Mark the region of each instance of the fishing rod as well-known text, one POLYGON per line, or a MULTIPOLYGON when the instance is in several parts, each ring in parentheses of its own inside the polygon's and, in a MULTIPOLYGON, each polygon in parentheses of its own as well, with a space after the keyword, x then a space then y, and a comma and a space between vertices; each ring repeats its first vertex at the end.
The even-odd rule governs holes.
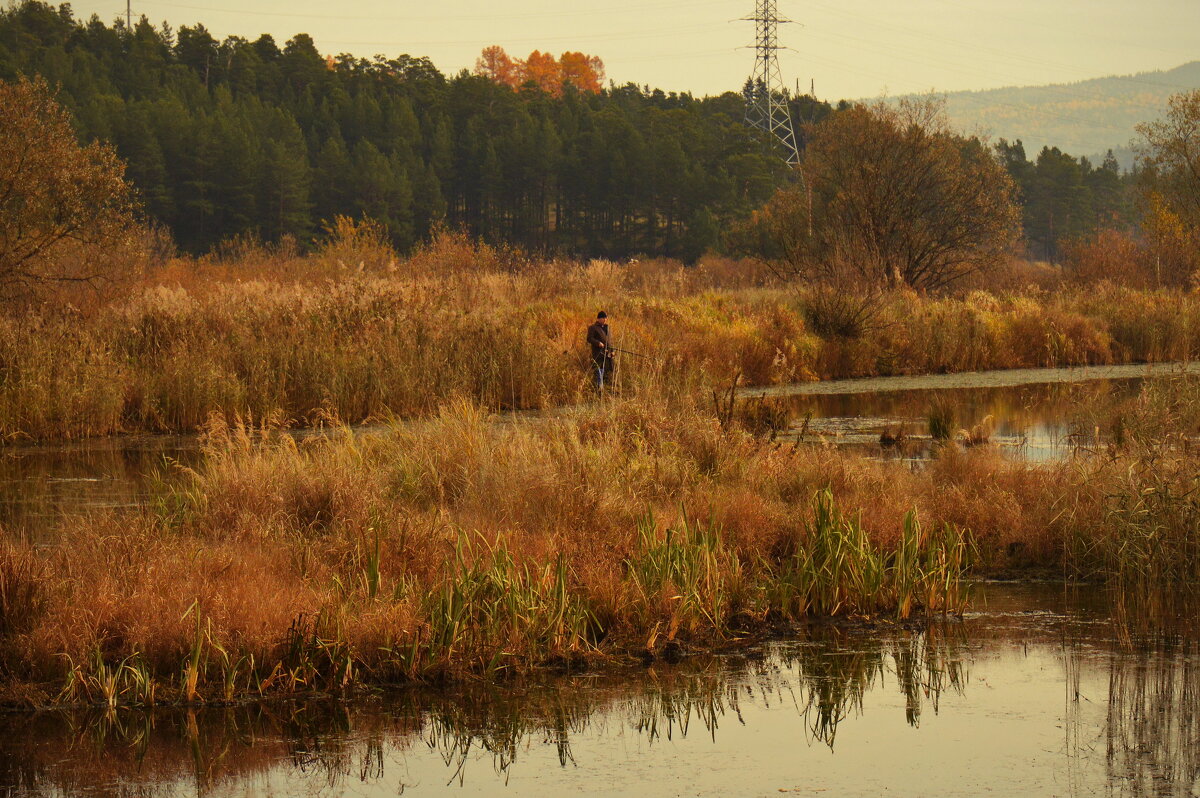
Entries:
POLYGON ((621 353, 649 360, 654 360, 658 359, 656 356, 647 355, 616 347, 609 347, 609 351, 621 353))

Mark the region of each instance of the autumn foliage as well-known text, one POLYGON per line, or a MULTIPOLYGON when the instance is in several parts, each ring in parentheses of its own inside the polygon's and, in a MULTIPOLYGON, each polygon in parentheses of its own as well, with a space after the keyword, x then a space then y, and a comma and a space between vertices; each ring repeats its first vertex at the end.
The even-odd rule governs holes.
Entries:
POLYGON ((98 142, 80 146, 66 110, 59 104, 47 83, 41 77, 0 84, 0 184, 0 302, 44 298, 49 293, 110 285, 126 272, 135 256, 137 234, 130 188, 124 177, 124 167, 111 147, 98 142))
POLYGON ((571 85, 580 92, 597 93, 601 90, 605 77, 603 61, 598 57, 578 52, 564 52, 558 59, 552 54, 535 50, 524 60, 511 58, 501 46, 491 46, 484 49, 476 63, 475 73, 515 89, 530 83, 551 96, 560 96, 565 85, 571 85))
POLYGON ((1158 121, 1137 126, 1143 141, 1139 144, 1144 215, 1142 225, 1143 231, 1153 250, 1158 281, 1170 285, 1197 285, 1200 281, 1200 89, 1172 95, 1166 114, 1158 121))
POLYGON ((1078 282, 1093 283, 1108 281, 1118 285, 1141 288, 1157 287, 1160 283, 1156 260, 1143 241, 1129 231, 1109 229, 1103 229, 1091 236, 1068 241, 1063 246, 1063 263, 1069 275, 1078 282))
POLYGON ((1011 257, 1020 222, 1011 178, 981 140, 960 135, 950 129, 941 103, 930 99, 891 104, 853 105, 808 128, 806 149, 800 169, 803 180, 783 189, 743 228, 730 236, 734 248, 774 260, 786 275, 828 282, 842 289, 847 285, 870 287, 903 285, 920 290, 938 290, 971 273, 989 273, 1011 257))

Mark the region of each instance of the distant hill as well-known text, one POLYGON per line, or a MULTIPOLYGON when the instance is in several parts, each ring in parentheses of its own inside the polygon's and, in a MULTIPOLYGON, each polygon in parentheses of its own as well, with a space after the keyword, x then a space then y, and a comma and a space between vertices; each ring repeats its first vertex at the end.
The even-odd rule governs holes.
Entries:
POLYGON ((1060 150, 1076 156, 1101 157, 1111 147, 1125 168, 1131 166, 1133 154, 1128 148, 1137 124, 1157 118, 1162 114, 1169 96, 1184 90, 1200 88, 1200 61, 1194 61, 1170 70, 1097 78, 1076 83, 1026 87, 1014 87, 972 92, 955 92, 946 94, 948 114, 955 125, 968 132, 980 132, 1010 140, 1021 139, 1030 159, 1034 159, 1043 146, 1057 146, 1060 150))

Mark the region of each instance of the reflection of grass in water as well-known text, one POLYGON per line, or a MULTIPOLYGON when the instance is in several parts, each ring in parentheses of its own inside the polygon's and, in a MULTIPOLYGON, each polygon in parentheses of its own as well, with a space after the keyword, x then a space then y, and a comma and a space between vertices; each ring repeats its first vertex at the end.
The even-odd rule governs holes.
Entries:
POLYGON ((675 676, 632 697, 629 708, 630 724, 637 732, 645 735, 651 742, 664 738, 671 741, 677 735, 685 738, 692 727, 693 720, 699 722, 715 742, 720 719, 732 711, 739 722, 743 721, 739 702, 738 685, 730 681, 720 670, 675 676))
POLYGON ((1164 796, 1193 796, 1200 773, 1200 745, 1196 744, 1196 731, 1200 726, 1200 667, 1195 665, 1200 656, 1200 645, 1197 640, 1175 641, 1162 639, 1132 655, 1115 656, 1110 665, 1108 723, 1108 762, 1110 779, 1129 785, 1131 793, 1164 796))
MULTIPOLYGON (((1113 794, 1137 796, 1193 796, 1200 781, 1200 640, 1196 596, 1180 597, 1179 591, 1162 591, 1149 602, 1122 595, 1119 590, 1109 590, 1113 602, 1116 643, 1104 656, 1108 676, 1104 734, 1106 774, 1113 794)), ((1094 657, 1087 647, 1068 643, 1064 662, 1068 680, 1067 724, 1066 729, 1070 757, 1085 758, 1092 752, 1088 741, 1082 735, 1080 676, 1086 662, 1094 657)))
POLYGON ((839 724, 853 713, 860 713, 864 696, 883 675, 884 660, 881 648, 872 648, 867 650, 850 650, 837 652, 832 656, 806 656, 800 653, 798 660, 806 693, 804 713, 808 728, 813 738, 833 747, 839 724))
POLYGON ((805 698, 804 713, 812 738, 833 747, 838 726, 851 715, 861 713, 863 698, 891 671, 906 701, 906 720, 910 725, 919 726, 925 700, 937 714, 941 693, 948 688, 961 693, 966 683, 966 669, 962 654, 966 638, 951 634, 949 626, 931 625, 923 632, 879 638, 848 634, 834 627, 818 635, 819 646, 801 646, 789 653, 791 666, 797 669, 805 698))
POLYGON ((1200 726, 1200 643, 1194 639, 1184 641, 1159 639, 1154 645, 1129 654, 1115 656, 1111 659, 1106 737, 1109 777, 1111 781, 1124 784, 1132 795, 1193 795, 1200 775, 1200 748, 1195 737, 1200 726))
POLYGON ((95 784, 122 783, 141 796, 170 791, 181 780, 194 781, 203 790, 260 777, 285 762, 293 771, 336 791, 351 780, 370 783, 384 779, 389 762, 414 745, 426 745, 446 763, 448 781, 465 785, 473 758, 480 752, 504 775, 531 742, 553 745, 562 766, 575 763, 571 740, 619 718, 650 742, 702 733, 715 740, 724 717, 745 723, 742 702, 751 694, 759 704, 794 703, 814 738, 833 747, 838 724, 860 710, 865 692, 883 687, 885 674, 893 673, 906 700, 906 718, 916 726, 926 702, 935 709, 942 689, 963 687, 959 643, 938 625, 919 633, 896 632, 880 638, 836 628, 814 628, 807 642, 777 646, 778 654, 732 666, 721 660, 658 671, 653 678, 578 677, 562 683, 500 689, 482 686, 447 692, 413 691, 384 695, 367 704, 316 701, 245 705, 186 711, 63 713, 0 719, 0 784, 26 784, 33 790, 85 792, 95 784))
POLYGON ((571 736, 586 731, 594 713, 603 707, 604 698, 584 691, 537 690, 512 694, 497 690, 481 689, 435 699, 423 714, 425 729, 423 737, 427 745, 438 753, 451 772, 448 782, 465 783, 467 765, 474 750, 490 753, 496 773, 506 773, 527 741, 538 738, 555 746, 561 766, 575 762, 571 749, 571 736))

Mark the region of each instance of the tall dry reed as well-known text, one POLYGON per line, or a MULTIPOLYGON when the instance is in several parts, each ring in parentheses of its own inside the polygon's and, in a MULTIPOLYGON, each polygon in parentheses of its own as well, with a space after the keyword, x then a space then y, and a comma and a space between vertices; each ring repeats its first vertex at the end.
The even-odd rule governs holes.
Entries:
POLYGON ((325 435, 298 440, 278 429, 254 430, 215 419, 207 428, 205 462, 142 510, 72 520, 50 546, 13 545, 5 572, 47 574, 36 598, 37 623, 6 626, 0 634, 6 674, 41 686, 46 700, 116 704, 170 700, 205 701, 471 673, 502 674, 544 663, 710 643, 766 624, 818 614, 923 612, 957 608, 970 537, 951 512, 919 498, 941 488, 922 474, 898 481, 889 466, 769 442, 737 427, 727 428, 701 406, 634 400, 606 402, 587 412, 540 419, 498 420, 475 404, 459 399, 422 421, 366 434, 331 426, 325 435))
POLYGON ((535 262, 449 235, 407 259, 398 259, 366 231, 354 229, 335 236, 326 248, 309 256, 251 246, 234 247, 223 259, 173 263, 123 300, 83 313, 69 308, 0 319, 0 436, 46 439, 142 431, 196 431, 210 414, 258 417, 279 414, 300 425, 330 411, 348 422, 427 414, 457 395, 493 410, 545 408, 576 404, 590 394, 583 330, 600 308, 610 312, 616 345, 649 357, 622 357, 614 387, 628 395, 704 395, 739 374, 747 385, 842 377, 1191 358, 1200 342, 1200 303, 1189 293, 1096 287, 928 297, 901 291, 880 296, 871 324, 851 334, 811 327, 811 288, 771 283, 758 265, 711 259, 691 269, 669 262, 535 262))

